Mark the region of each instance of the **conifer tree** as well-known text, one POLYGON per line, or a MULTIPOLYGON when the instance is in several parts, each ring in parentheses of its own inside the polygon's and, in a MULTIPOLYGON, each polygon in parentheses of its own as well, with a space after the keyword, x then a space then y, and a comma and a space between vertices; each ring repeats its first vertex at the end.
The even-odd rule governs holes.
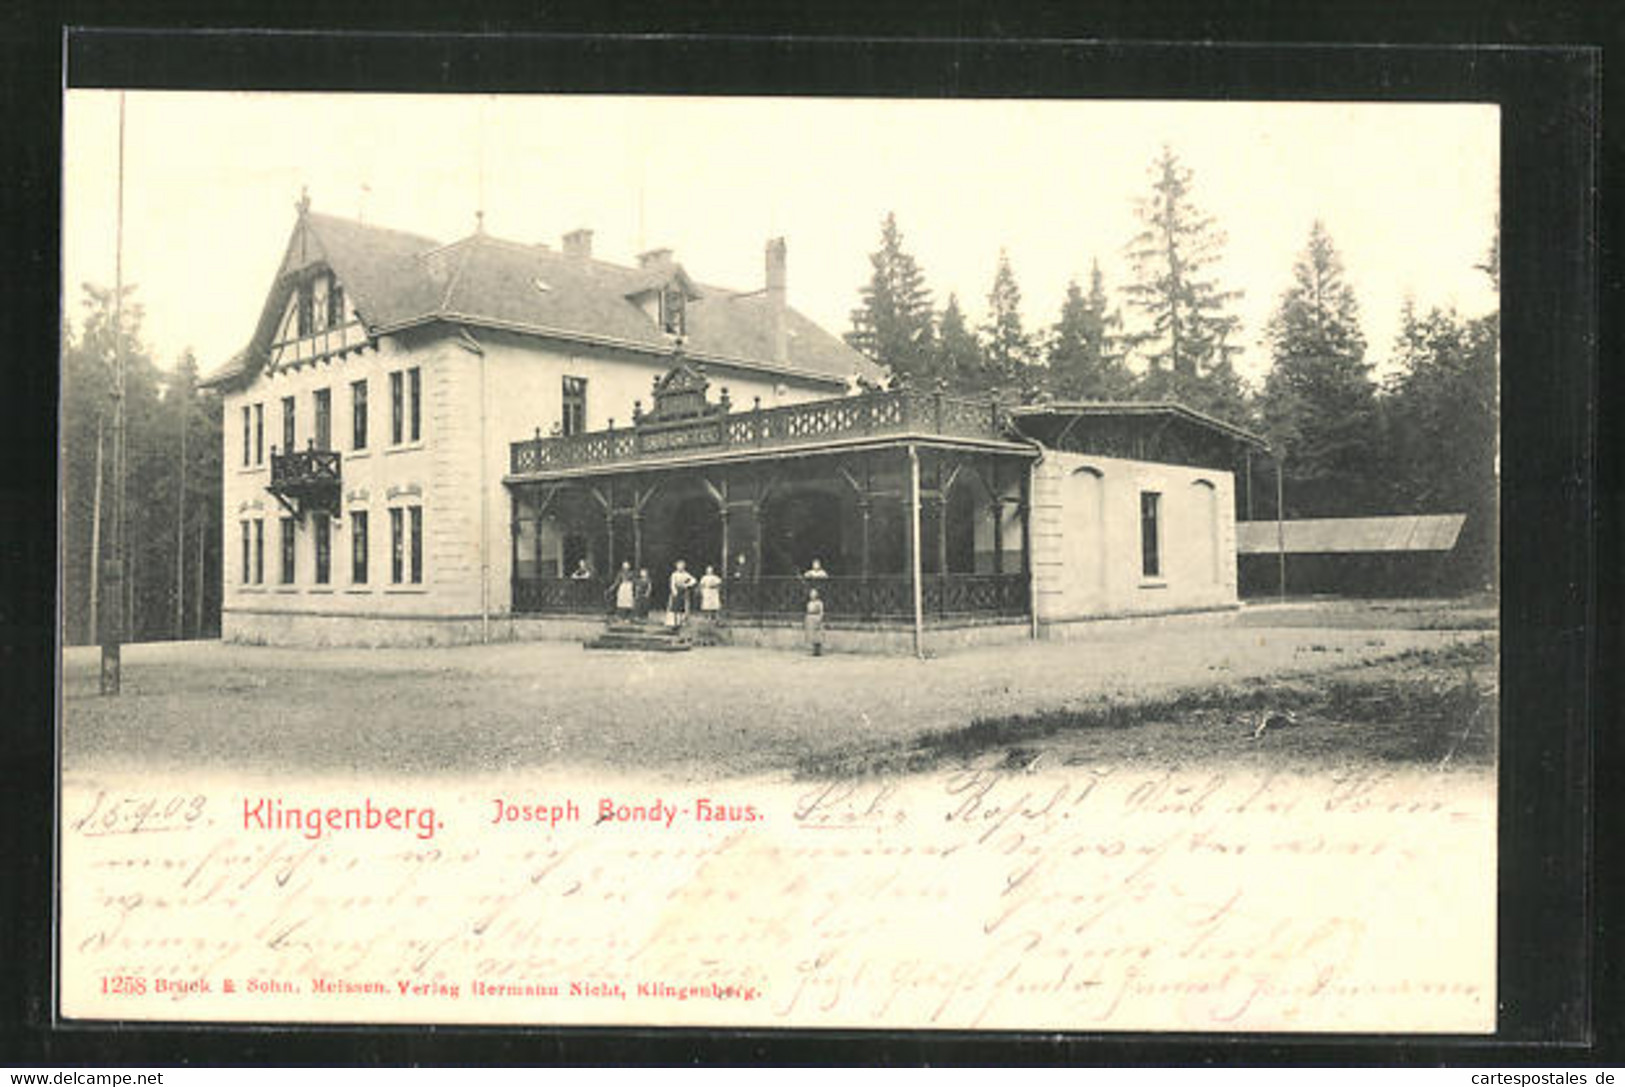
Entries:
POLYGON ((1239 329, 1239 319, 1225 310, 1242 292, 1222 290, 1212 272, 1227 238, 1214 219, 1197 208, 1191 198, 1192 174, 1166 146, 1152 166, 1152 192, 1136 208, 1142 227, 1126 249, 1136 278, 1123 288, 1131 309, 1142 319, 1128 339, 1147 366, 1138 391, 1146 399, 1172 399, 1234 420, 1244 407, 1232 360, 1240 348, 1228 342, 1239 329))
POLYGON ((988 319, 981 329, 984 363, 988 388, 1012 391, 1023 390, 1031 379, 1029 370, 1034 361, 1031 340, 1023 329, 1020 312, 1021 296, 1005 250, 1001 249, 996 274, 988 298, 988 319))
POLYGON ((1089 292, 1086 297, 1075 279, 1069 283, 1058 322, 1051 329, 1047 345, 1048 378, 1051 391, 1058 397, 1071 400, 1111 400, 1124 398, 1132 391, 1133 379, 1123 362, 1114 333, 1121 323, 1119 314, 1107 312, 1108 302, 1101 271, 1096 261, 1092 266, 1089 292))
POLYGON ((969 328, 955 293, 950 293, 947 304, 938 319, 935 341, 936 347, 935 374, 951 388, 961 392, 985 392, 984 371, 981 346, 974 332, 969 328))
POLYGON ((860 289, 861 305, 851 312, 852 328, 845 336, 847 343, 887 369, 892 378, 910 381, 930 378, 933 359, 933 310, 931 296, 916 260, 903 249, 903 237, 893 213, 888 213, 882 225, 880 248, 870 256, 872 272, 869 282, 860 289))
POLYGON ((1344 278, 1342 262, 1322 222, 1315 220, 1304 250, 1294 263, 1292 286, 1284 293, 1265 330, 1273 361, 1259 403, 1261 422, 1274 448, 1285 450, 1286 513, 1294 517, 1345 516, 1381 512, 1379 496, 1381 447, 1375 386, 1365 352, 1356 297, 1344 278))

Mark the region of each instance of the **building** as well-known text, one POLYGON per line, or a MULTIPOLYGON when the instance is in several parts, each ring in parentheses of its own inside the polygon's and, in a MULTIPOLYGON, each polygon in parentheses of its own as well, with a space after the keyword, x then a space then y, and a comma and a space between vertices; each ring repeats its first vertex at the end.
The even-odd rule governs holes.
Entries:
POLYGON ((1238 526, 1239 587, 1243 595, 1324 594, 1372 597, 1440 594, 1474 588, 1456 551, 1466 517, 1463 513, 1340 518, 1245 522, 1238 526))
POLYGON ((1078 619, 1235 606, 1234 466, 1254 437, 1174 404, 1004 406, 922 390, 879 389, 873 364, 788 306, 785 242, 768 242, 762 285, 734 291, 697 282, 667 249, 643 254, 634 268, 594 258, 590 231, 569 233, 558 250, 475 234, 452 244, 314 213, 305 199, 249 347, 209 378, 225 399, 223 637, 233 641, 310 644, 422 644, 589 635, 602 623, 607 578, 622 562, 648 567, 660 585, 676 559, 726 571, 729 632, 736 641, 791 642, 807 597, 802 572, 818 557, 833 646, 884 648, 1051 633, 1078 619))

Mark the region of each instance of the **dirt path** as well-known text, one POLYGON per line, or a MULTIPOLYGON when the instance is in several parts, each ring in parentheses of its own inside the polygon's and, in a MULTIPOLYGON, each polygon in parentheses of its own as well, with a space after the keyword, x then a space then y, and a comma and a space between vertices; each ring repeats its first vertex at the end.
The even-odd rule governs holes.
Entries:
POLYGON ((531 643, 417 650, 289 649, 190 643, 131 646, 126 651, 126 693, 115 701, 96 696, 96 650, 70 649, 64 660, 64 758, 69 769, 161 766, 348 774, 478 771, 570 766, 639 767, 682 778, 786 771, 851 750, 969 726, 979 719, 1140 703, 1195 690, 1275 683, 1283 677, 1324 675, 1399 656, 1494 640, 1493 632, 1304 625, 1259 626, 1263 611, 1217 617, 1105 624, 1084 640, 970 650, 932 661, 837 655, 817 659, 769 651, 725 648, 670 655, 590 653, 574 645, 531 643))

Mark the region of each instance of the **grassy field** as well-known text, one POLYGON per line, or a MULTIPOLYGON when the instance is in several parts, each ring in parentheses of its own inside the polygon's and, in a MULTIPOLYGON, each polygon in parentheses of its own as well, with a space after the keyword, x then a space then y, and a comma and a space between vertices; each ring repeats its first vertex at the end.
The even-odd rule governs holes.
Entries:
POLYGON ((739 774, 846 774, 923 768, 972 757, 1002 757, 1015 766, 1042 760, 1146 759, 1161 762, 1402 762, 1483 767, 1494 758, 1496 641, 1492 609, 1301 602, 1183 620, 1100 623, 1079 640, 968 650, 929 661, 836 654, 820 658, 752 649, 710 648, 671 655, 589 652, 570 644, 528 643, 416 650, 291 649, 180 642, 128 647, 124 695, 114 700, 96 695, 96 649, 71 649, 63 657, 63 753, 67 770, 182 768, 349 775, 481 772, 581 766, 636 769, 684 780, 739 774))

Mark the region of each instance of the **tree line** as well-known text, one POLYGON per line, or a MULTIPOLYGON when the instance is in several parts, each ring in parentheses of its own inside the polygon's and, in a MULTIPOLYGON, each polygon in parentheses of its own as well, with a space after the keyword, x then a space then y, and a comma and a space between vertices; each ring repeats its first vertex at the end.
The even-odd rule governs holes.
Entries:
POLYGON ((92 644, 97 636, 91 607, 94 539, 106 555, 115 505, 113 431, 117 337, 122 337, 125 372, 127 474, 124 535, 123 600, 108 601, 105 581, 96 585, 100 607, 122 607, 127 641, 206 637, 218 634, 220 601, 221 408, 218 393, 197 388, 198 366, 188 350, 168 373, 158 366, 141 340, 142 310, 127 286, 122 306, 115 306, 113 290, 87 284, 83 286, 79 321, 65 318, 62 332, 61 399, 60 417, 62 629, 67 644, 92 644))
MULTIPOLYGON (((1092 262, 1087 288, 1069 281, 1056 321, 1033 332, 1023 327, 1020 290, 1006 252, 999 253, 983 323, 973 329, 954 293, 937 310, 922 267, 907 251, 895 214, 887 215, 845 340, 884 368, 891 380, 1016 401, 1174 401, 1261 434, 1272 451, 1254 464, 1268 478, 1280 457, 1286 518, 1343 517, 1406 513, 1467 513, 1459 571, 1474 586, 1494 580, 1496 530, 1499 314, 1470 319, 1440 307, 1421 313, 1407 299, 1392 352, 1393 372, 1380 382, 1368 357, 1358 302, 1331 236, 1316 220, 1264 332, 1271 363, 1261 388, 1247 388, 1235 369, 1241 320, 1230 309, 1243 293, 1221 282, 1216 270, 1228 237, 1195 198, 1193 173, 1166 146, 1151 166, 1149 191, 1134 204, 1135 229, 1125 247, 1130 279, 1110 296, 1097 260, 1092 262)), ((1273 486, 1261 488, 1241 515, 1273 520, 1277 515, 1273 486)), ((1492 237, 1481 270, 1499 290, 1499 237, 1492 237)))

